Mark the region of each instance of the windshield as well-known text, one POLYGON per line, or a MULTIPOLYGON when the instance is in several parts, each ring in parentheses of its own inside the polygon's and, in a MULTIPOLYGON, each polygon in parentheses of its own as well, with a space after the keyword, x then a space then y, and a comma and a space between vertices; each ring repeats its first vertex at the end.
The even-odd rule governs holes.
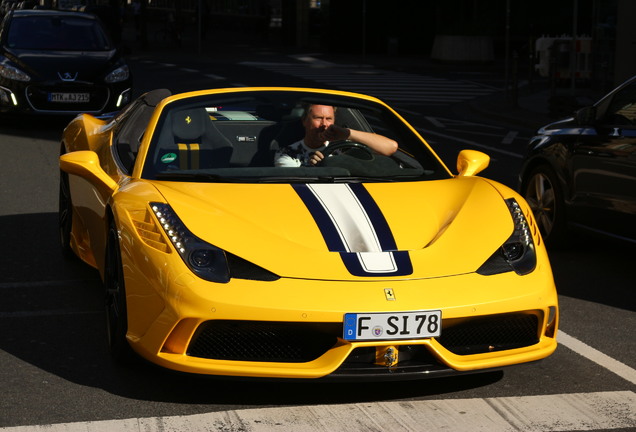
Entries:
POLYGON ((49 16, 42 16, 14 17, 9 28, 7 39, 7 46, 14 49, 33 50, 87 51, 103 51, 112 49, 107 36, 98 21, 77 16, 49 16))
POLYGON ((241 92, 202 96, 171 102, 163 110, 152 138, 142 174, 143 178, 159 180, 205 182, 336 182, 365 181, 407 181, 448 178, 449 174, 416 134, 397 116, 380 104, 352 97, 296 91, 246 91, 241 92), (302 161, 302 142, 307 132, 305 114, 309 107, 317 105, 333 107, 334 117, 331 121, 338 127, 380 135, 396 142, 400 148, 390 156, 381 155, 365 145, 352 139, 326 142, 320 149, 325 158, 315 166, 302 161), (284 155, 289 160, 289 154, 297 164, 280 163, 284 155))

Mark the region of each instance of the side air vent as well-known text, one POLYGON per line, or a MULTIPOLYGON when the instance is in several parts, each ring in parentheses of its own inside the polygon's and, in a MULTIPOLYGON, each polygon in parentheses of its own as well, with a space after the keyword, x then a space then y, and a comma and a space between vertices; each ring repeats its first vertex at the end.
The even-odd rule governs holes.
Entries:
POLYGON ((165 241, 158 227, 155 223, 155 220, 149 211, 140 211, 138 212, 131 212, 130 215, 137 232, 140 237, 147 245, 164 253, 170 253, 169 245, 165 241))

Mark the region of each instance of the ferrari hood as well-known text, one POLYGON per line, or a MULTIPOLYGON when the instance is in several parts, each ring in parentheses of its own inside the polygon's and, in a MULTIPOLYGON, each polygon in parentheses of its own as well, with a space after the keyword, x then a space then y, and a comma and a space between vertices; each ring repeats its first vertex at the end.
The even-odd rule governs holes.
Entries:
POLYGON ((116 56, 116 50, 100 51, 84 51, 80 52, 68 51, 49 51, 11 50, 10 57, 23 70, 40 81, 55 81, 68 80, 90 82, 101 81, 102 77, 113 67, 116 56))
POLYGON ((370 278, 428 278, 475 272, 513 232, 513 221, 500 193, 488 182, 476 176, 436 181, 405 183, 325 184, 228 184, 156 182, 155 186, 185 225, 199 238, 283 277, 343 280, 370 278))

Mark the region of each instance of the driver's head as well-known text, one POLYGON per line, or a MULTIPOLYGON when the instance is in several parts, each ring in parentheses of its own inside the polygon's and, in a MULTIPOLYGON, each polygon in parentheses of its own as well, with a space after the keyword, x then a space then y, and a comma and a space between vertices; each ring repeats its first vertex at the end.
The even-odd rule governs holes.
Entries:
POLYGON ((310 104, 305 109, 302 119, 302 123, 305 130, 305 143, 308 147, 317 148, 324 145, 324 140, 321 134, 330 126, 335 122, 335 109, 333 106, 310 104))

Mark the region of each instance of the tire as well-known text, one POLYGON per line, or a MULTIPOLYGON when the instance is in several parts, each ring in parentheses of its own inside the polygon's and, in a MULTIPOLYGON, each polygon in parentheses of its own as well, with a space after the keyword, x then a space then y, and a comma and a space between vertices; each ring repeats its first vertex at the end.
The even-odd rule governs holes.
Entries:
POLYGON ((119 236, 115 224, 111 221, 108 232, 106 253, 105 260, 106 260, 104 280, 106 295, 105 303, 106 315, 107 337, 109 349, 114 362, 120 365, 129 365, 134 361, 135 357, 126 337, 127 329, 127 315, 126 294, 119 241, 119 236))
POLYGON ((567 230, 566 211, 562 188, 558 182, 557 178, 552 169, 545 165, 541 165, 533 169, 524 184, 522 194, 530 206, 532 210, 546 245, 553 247, 562 247, 566 243, 567 237, 567 230))
POLYGON ((58 212, 59 227, 60 245, 64 256, 68 258, 75 257, 71 247, 72 218, 73 212, 69 183, 69 178, 67 172, 60 171, 59 191, 58 212))

